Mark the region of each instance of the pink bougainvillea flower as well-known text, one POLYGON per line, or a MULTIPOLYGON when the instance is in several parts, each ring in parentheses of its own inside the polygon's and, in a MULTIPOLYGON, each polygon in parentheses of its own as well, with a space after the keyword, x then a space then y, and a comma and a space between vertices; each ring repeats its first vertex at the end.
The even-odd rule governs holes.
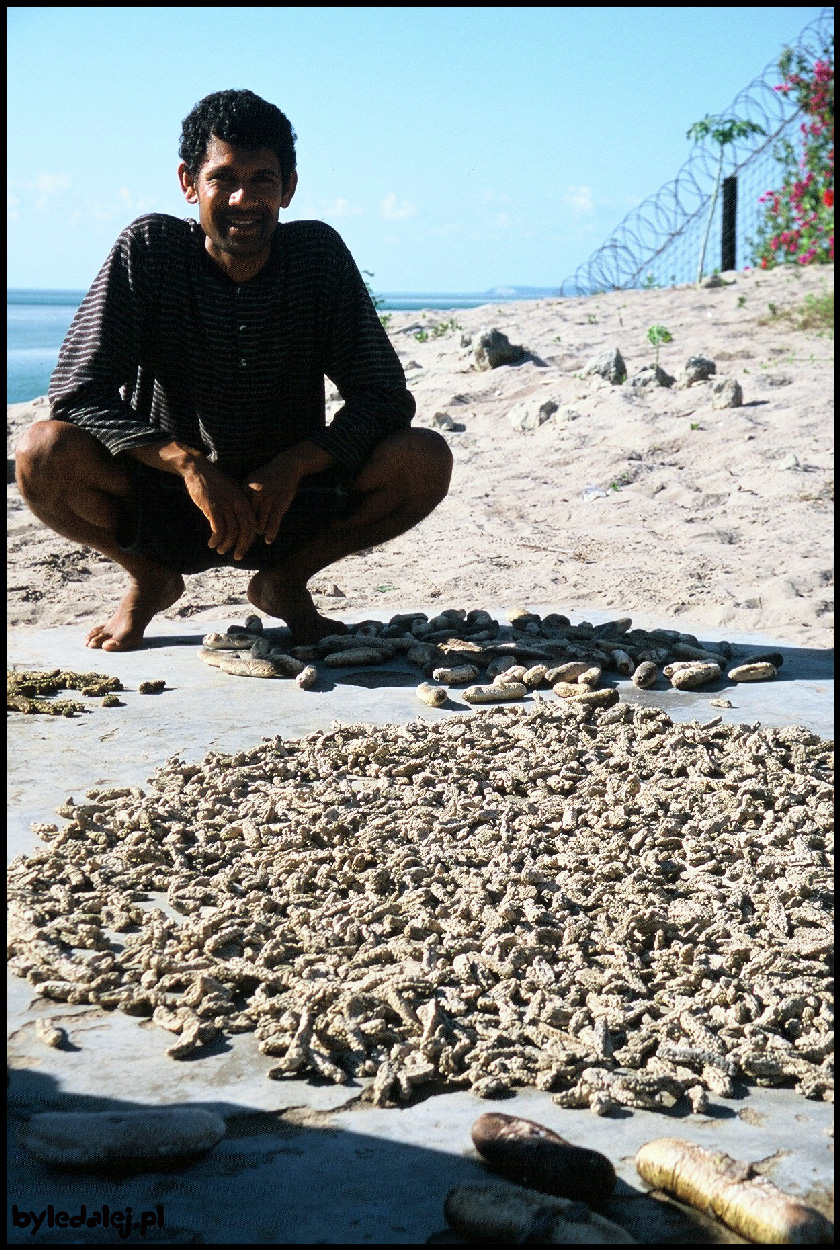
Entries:
POLYGON ((829 188, 824 191, 822 199, 823 199, 823 204, 827 207, 833 207, 834 203, 834 190, 829 188))

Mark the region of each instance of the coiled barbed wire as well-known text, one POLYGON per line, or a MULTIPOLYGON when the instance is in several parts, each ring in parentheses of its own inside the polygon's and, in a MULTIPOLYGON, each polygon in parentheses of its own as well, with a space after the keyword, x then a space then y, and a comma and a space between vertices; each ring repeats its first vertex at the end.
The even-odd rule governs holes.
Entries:
MULTIPOLYGON (((669 286, 694 280, 701 237, 716 177, 720 150, 711 138, 697 144, 675 178, 628 213, 606 241, 558 287, 558 295, 570 296, 641 286, 669 286)), ((779 80, 778 57, 740 93, 722 116, 757 122, 765 133, 736 140, 726 148, 726 174, 738 176, 736 254, 741 265, 751 262, 751 239, 764 213, 758 197, 778 183, 781 171, 774 152, 780 140, 794 140, 803 111, 783 92, 773 90, 779 80)), ((821 54, 832 34, 832 9, 826 9, 801 32, 792 51, 811 61, 821 54)), ((721 212, 717 207, 707 250, 708 258, 721 257, 721 212)))

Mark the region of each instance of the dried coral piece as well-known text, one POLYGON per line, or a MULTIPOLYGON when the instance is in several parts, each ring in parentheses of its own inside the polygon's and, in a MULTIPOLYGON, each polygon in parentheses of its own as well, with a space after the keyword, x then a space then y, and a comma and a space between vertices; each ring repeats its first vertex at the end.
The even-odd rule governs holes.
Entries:
POLYGON ((216 1114, 203 1109, 183 1107, 125 1112, 46 1112, 30 1116, 23 1142, 26 1149, 44 1163, 63 1169, 97 1170, 130 1165, 153 1166, 164 1161, 193 1157, 208 1151, 221 1140, 225 1133, 225 1121, 216 1114))
MULTIPOLYGON (((275 646, 270 646, 266 658, 272 663, 277 673, 282 676, 296 678, 304 672, 306 666, 302 660, 284 652, 275 646)), ((254 653, 253 647, 251 653, 252 657, 254 653)))
POLYGON ((369 647, 360 647, 353 649, 348 649, 328 654, 323 657, 324 664, 328 667, 335 668, 379 665, 386 661, 386 653, 380 650, 369 647))
POLYGON ((479 670, 473 665, 463 665, 450 668, 437 668, 433 670, 432 679, 447 685, 467 685, 476 681, 479 675, 479 670))
POLYGON ((614 1190, 616 1182, 615 1170, 605 1155, 591 1149, 574 1145, 545 1126, 526 1119, 496 1112, 483 1114, 474 1124, 471 1131, 472 1140, 482 1157, 500 1173, 533 1189, 563 1197, 596 1204, 607 1200, 614 1190))
MULTIPOLYGON (((273 660, 256 658, 248 654, 238 654, 234 655, 220 651, 219 658, 215 664, 220 670, 231 675, 258 678, 272 678, 285 675, 275 664, 273 660)), ((200 652, 201 658, 206 659, 206 655, 200 652)), ((292 660, 293 665, 301 662, 292 660)))
POLYGON ((658 674, 656 664, 650 661, 644 661, 637 666, 633 671, 631 679, 634 685, 643 689, 649 688, 655 684, 658 674))
POLYGON ((436 687, 427 682, 423 682, 416 688, 416 697, 421 701, 432 707, 439 707, 446 703, 448 697, 446 689, 440 686, 436 687))
POLYGON ((522 683, 516 682, 508 682, 499 684, 471 686, 464 691, 462 696, 466 702, 473 704, 494 703, 502 701, 512 701, 524 698, 528 692, 528 688, 522 683))
POLYGON ((209 632, 202 640, 203 648, 216 651, 220 650, 241 651, 246 647, 250 647, 253 640, 243 633, 229 633, 209 632))
POLYGON ((522 1244, 530 1242, 546 1244, 636 1244, 634 1238, 622 1228, 591 1210, 584 1203, 538 1194, 522 1187, 498 1183, 492 1184, 475 1184, 459 1186, 448 1193, 444 1206, 445 1217, 454 1231, 472 1242, 522 1244))
POLYGON ((719 679, 721 671, 719 666, 715 663, 687 662, 685 667, 675 665, 667 666, 673 670, 670 674, 665 670, 675 688, 693 690, 709 684, 719 679))
POLYGON ((508 685, 514 683, 520 683, 524 684, 524 678, 527 670, 524 665, 509 665, 493 676, 492 685, 508 685))
POLYGON ((301 689, 308 690, 313 688, 317 682, 318 677, 317 670, 313 665, 305 665, 298 673, 295 678, 296 683, 301 689))
POLYGON ((526 670, 522 676, 522 680, 529 689, 537 689, 547 684, 546 679, 548 670, 546 664, 537 664, 526 670))
POLYGON ((46 1018, 41 1018, 36 1021, 35 1029, 37 1037, 45 1045, 51 1048, 59 1048, 66 1045, 68 1038, 66 1030, 60 1026, 56 1025, 52 1019, 46 1018))
POLYGON ((552 689, 555 694, 561 699, 576 699, 583 693, 586 687, 580 685, 576 682, 562 681, 558 681, 553 684, 552 689))
POLYGON ((143 694, 161 694, 166 688, 166 684, 165 680, 149 680, 138 683, 138 693, 143 694))
POLYGON ((764 1177, 753 1173, 750 1165, 692 1143, 675 1138, 663 1138, 647 1143, 636 1154, 636 1167, 643 1179, 656 1188, 663 1189, 700 1210, 713 1214, 736 1232, 754 1242, 765 1244, 827 1244, 833 1242, 833 1227, 824 1216, 795 1197, 782 1192, 764 1177))
POLYGON ((775 665, 767 661, 758 661, 749 663, 743 663, 729 670, 727 674, 729 680, 739 683, 757 682, 771 680, 777 675, 777 669, 775 665))

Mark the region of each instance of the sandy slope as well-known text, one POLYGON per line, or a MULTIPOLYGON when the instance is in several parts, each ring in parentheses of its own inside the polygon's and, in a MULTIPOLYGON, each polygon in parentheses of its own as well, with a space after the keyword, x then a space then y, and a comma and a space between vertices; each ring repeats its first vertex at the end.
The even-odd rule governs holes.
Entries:
MULTIPOLYGON (((378 617, 436 600, 443 606, 509 606, 550 603, 574 616, 596 608, 688 620, 718 634, 750 629, 816 647, 830 645, 833 619, 832 526, 832 412, 833 340, 767 312, 797 306, 808 293, 833 289, 833 266, 785 272, 737 274, 724 289, 677 288, 485 307, 453 314, 459 327, 418 343, 417 330, 450 320, 447 313, 395 313, 389 327, 418 404, 417 424, 428 425, 441 410, 466 429, 446 434, 456 459, 451 494, 433 515, 409 535, 336 564, 312 585, 340 587, 343 595, 318 600, 329 611, 368 608, 378 617), (593 353, 618 345, 631 375, 653 358, 645 333, 654 322, 668 327, 675 341, 661 350, 660 362, 674 375, 692 354, 711 356, 720 376, 735 376, 743 386, 744 406, 713 411, 710 385, 640 391, 579 375, 593 353), (476 373, 461 334, 496 325, 542 361, 476 373), (579 417, 523 433, 514 430, 506 416, 513 405, 536 395, 573 408, 579 417), (581 494, 590 483, 608 489, 608 496, 585 502, 581 494)), ((15 628, 73 623, 86 628, 109 612, 119 597, 124 574, 99 556, 53 535, 30 515, 13 485, 8 487, 10 622, 15 628)), ((190 616, 224 604, 243 604, 247 573, 225 570, 189 578, 187 593, 165 616, 190 616)), ((23 427, 48 413, 44 400, 8 408, 10 447, 23 427)))

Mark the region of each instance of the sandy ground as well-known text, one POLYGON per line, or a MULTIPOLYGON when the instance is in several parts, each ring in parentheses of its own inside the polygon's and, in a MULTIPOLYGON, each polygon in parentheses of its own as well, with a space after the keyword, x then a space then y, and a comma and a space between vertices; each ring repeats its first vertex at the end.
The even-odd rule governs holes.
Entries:
MULTIPOLYGON (((408 535, 340 561, 311 582, 322 611, 367 610, 377 619, 438 600, 440 607, 511 607, 550 603, 576 618, 593 608, 685 620, 725 638, 727 631, 759 631, 803 646, 832 646, 833 582, 832 336, 795 328, 783 311, 799 306, 807 294, 833 290, 833 265, 786 272, 730 274, 723 288, 620 291, 578 299, 530 301, 463 311, 394 314, 388 327, 418 404, 417 425, 432 426, 435 413, 446 413, 461 428, 445 433, 456 459, 450 495, 434 514, 408 535), (591 356, 617 345, 631 377, 654 357, 645 333, 652 324, 665 325, 674 339, 659 352, 665 370, 677 375, 689 357, 700 354, 717 362, 717 377, 732 376, 743 386, 743 407, 714 410, 710 382, 684 388, 635 388, 581 375, 591 356), (465 336, 495 326, 534 355, 523 364, 476 372, 465 336), (523 434, 507 418, 514 404, 549 399, 577 413, 523 434), (583 492, 594 484, 608 494, 586 501, 583 492)), ((13 483, 8 487, 9 559, 9 624, 16 629, 78 623, 81 631, 106 618, 122 594, 123 572, 97 554, 54 535, 31 515, 13 483)), ((190 617, 224 605, 245 604, 246 573, 229 569, 189 577, 186 593, 165 617, 190 617)), ((23 427, 48 415, 46 399, 8 407, 9 456, 23 427)))

